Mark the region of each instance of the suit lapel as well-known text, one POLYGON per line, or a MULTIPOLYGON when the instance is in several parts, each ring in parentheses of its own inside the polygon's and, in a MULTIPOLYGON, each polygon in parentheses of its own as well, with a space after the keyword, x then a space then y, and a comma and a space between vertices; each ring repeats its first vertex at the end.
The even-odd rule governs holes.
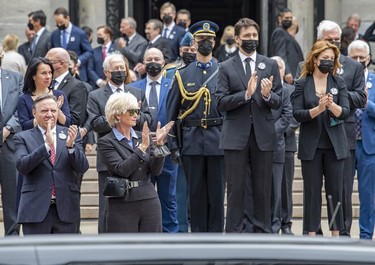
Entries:
POLYGON ((6 105, 8 95, 10 91, 9 90, 10 85, 9 83, 11 79, 10 75, 9 74, 6 70, 1 69, 1 73, 2 91, 2 102, 1 100, 2 106, 0 106, 3 112, 3 116, 5 111, 4 109, 6 105))
POLYGON ((68 137, 67 128, 59 127, 61 126, 56 126, 56 146, 55 150, 56 154, 55 163, 56 165, 65 147, 66 143, 66 137, 64 140, 62 135, 64 134, 67 137, 68 137))
POLYGON ((63 88, 69 81, 72 76, 68 73, 64 78, 60 84, 59 83, 58 90, 62 90, 63 88))
POLYGON ((235 55, 237 56, 233 57, 233 66, 234 68, 237 72, 240 78, 246 89, 247 85, 247 80, 246 76, 241 59, 239 55, 235 55))
POLYGON ((170 84, 170 82, 166 79, 163 77, 161 82, 160 89, 159 100, 158 109, 158 113, 160 113, 162 107, 164 102, 166 99, 167 94, 169 90, 170 84))

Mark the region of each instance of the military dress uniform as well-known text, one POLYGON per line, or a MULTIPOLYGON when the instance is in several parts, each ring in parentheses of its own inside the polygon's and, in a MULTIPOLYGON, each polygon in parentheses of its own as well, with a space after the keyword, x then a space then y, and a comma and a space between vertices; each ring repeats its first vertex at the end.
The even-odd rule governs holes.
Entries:
POLYGON ((170 137, 169 144, 171 151, 175 150, 179 148, 181 153, 184 168, 188 181, 190 210, 191 232, 222 232, 224 224, 224 163, 223 150, 219 150, 219 143, 222 121, 222 115, 217 109, 217 102, 215 96, 215 92, 218 79, 217 71, 218 67, 217 62, 212 59, 207 63, 203 63, 196 61, 180 70, 176 71, 175 79, 173 83, 167 99, 168 120, 176 120, 175 130, 171 134, 175 137, 170 137))

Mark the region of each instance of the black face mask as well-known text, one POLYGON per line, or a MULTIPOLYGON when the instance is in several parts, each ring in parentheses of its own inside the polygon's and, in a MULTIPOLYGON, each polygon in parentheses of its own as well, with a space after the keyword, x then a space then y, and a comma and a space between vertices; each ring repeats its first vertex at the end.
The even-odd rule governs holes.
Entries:
POLYGON ((291 27, 292 25, 292 20, 282 20, 282 24, 281 22, 283 29, 285 29, 285 30, 291 27))
POLYGON ((258 45, 258 40, 242 40, 242 44, 241 46, 244 51, 248 54, 252 54, 256 49, 258 45))
POLYGON ((186 22, 182 21, 178 23, 179 26, 185 29, 187 25, 186 22))
POLYGON ((120 86, 125 81, 126 77, 125 71, 112 71, 111 74, 112 78, 111 76, 111 81, 116 85, 120 86))
POLYGON ((172 22, 173 18, 172 16, 167 15, 165 16, 164 16, 162 20, 163 20, 164 23, 168 25, 172 22))
POLYGON ((334 61, 330 60, 325 60, 321 59, 318 68, 323 74, 326 74, 332 71, 334 67, 334 61))
POLYGON ((227 38, 226 41, 227 44, 230 45, 234 44, 234 39, 232 38, 227 38))
POLYGON ((158 73, 159 75, 162 69, 162 65, 154 62, 153 62, 151 63, 146 64, 146 71, 150 76, 154 77, 158 75, 158 73))
POLYGON ((66 28, 67 27, 63 24, 61 25, 56 25, 59 30, 65 30, 66 28))
POLYGON ((185 64, 187 65, 193 62, 193 60, 194 62, 196 58, 196 54, 194 53, 187 52, 183 52, 182 55, 182 59, 184 63, 185 64))
POLYGON ((28 30, 33 30, 34 29, 34 25, 30 22, 28 22, 27 27, 30 29, 28 30))
POLYGON ((101 37, 97 37, 97 43, 100 44, 104 44, 104 38, 101 37))
POLYGON ((360 62, 363 67, 363 69, 366 69, 367 66, 366 61, 362 61, 360 62))
POLYGON ((212 46, 212 42, 206 39, 207 40, 202 40, 198 42, 198 52, 204 56, 208 56, 212 51, 213 47, 212 46))

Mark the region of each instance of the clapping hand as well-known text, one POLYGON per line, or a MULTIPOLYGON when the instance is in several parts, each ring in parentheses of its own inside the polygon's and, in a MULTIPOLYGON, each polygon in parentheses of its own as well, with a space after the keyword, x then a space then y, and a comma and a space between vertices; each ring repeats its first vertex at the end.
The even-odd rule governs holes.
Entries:
POLYGON ((257 73, 258 72, 254 71, 251 76, 248 82, 247 87, 246 95, 247 97, 251 97, 255 91, 257 86, 258 76, 256 75, 257 73))
POLYGON ((59 110, 60 109, 61 109, 62 106, 64 102, 64 96, 62 95, 60 95, 57 100, 59 110))
POLYGON ((45 139, 45 143, 49 146, 54 145, 54 138, 53 134, 51 130, 51 126, 52 122, 50 119, 47 123, 47 129, 45 133, 46 137, 45 139))
POLYGON ((77 137, 78 132, 78 128, 77 125, 71 125, 68 129, 68 136, 66 142, 66 147, 71 148, 74 146, 76 137, 77 137))
POLYGON ((150 144, 150 140, 149 135, 150 131, 147 122, 144 122, 142 132, 142 141, 141 145, 138 146, 139 148, 142 152, 146 152, 150 144))
POLYGON ((160 122, 158 122, 156 132, 156 145, 164 145, 164 143, 165 139, 168 134, 170 130, 173 126, 174 125, 174 121, 170 121, 170 122, 166 124, 163 128, 160 128, 161 125, 160 122))
POLYGON ((264 98, 268 98, 270 95, 272 87, 273 77, 272 75, 269 79, 267 78, 263 78, 261 81, 261 93, 264 98))

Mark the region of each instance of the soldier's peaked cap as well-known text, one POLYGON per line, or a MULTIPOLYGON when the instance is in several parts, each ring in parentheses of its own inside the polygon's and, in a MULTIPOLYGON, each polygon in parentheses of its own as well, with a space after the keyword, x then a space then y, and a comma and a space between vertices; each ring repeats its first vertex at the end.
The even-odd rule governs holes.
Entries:
POLYGON ((215 23, 211 21, 207 20, 202 20, 204 21, 200 21, 192 25, 189 30, 193 35, 194 36, 199 35, 212 36, 216 37, 216 33, 219 29, 218 25, 215 23))

